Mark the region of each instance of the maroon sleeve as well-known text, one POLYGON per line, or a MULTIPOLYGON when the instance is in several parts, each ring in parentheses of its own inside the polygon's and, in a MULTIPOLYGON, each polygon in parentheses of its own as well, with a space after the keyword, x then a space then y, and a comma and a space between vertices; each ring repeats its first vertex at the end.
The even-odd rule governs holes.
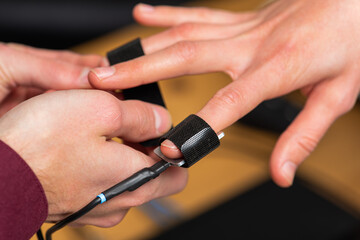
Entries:
POLYGON ((39 181, 34 173, 24 160, 6 144, 0 141, 0 226, 0 239, 30 239, 40 227, 47 217, 48 211, 48 205, 44 191, 39 181))

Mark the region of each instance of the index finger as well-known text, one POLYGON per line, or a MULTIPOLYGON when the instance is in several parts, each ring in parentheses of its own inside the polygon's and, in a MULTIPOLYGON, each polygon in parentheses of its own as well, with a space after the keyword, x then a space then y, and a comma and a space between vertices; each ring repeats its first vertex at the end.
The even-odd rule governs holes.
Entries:
POLYGON ((96 68, 91 70, 89 74, 89 81, 94 87, 102 89, 123 89, 135 87, 144 84, 146 84, 165 79, 173 78, 178 76, 223 71, 228 72, 231 65, 236 64, 236 68, 240 71, 250 62, 254 46, 244 40, 222 39, 220 40, 198 41, 182 41, 164 49, 148 55, 137 58, 133 60, 117 64, 110 67, 96 68), (235 43, 237 47, 235 52, 233 48, 235 43), (242 54, 238 54, 240 51, 242 54))

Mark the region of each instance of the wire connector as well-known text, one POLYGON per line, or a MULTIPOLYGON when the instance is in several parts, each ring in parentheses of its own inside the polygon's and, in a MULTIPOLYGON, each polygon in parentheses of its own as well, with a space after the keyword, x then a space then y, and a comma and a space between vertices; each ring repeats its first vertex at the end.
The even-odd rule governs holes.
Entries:
POLYGON ((100 198, 101 202, 99 203, 101 204, 107 201, 107 200, 104 194, 102 193, 100 194, 96 197, 100 198))

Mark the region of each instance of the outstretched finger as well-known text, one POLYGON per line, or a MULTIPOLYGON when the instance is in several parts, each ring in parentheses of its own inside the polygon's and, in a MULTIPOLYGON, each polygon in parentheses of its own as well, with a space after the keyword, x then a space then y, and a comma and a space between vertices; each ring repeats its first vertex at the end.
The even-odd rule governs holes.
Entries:
MULTIPOLYGON (((293 83, 294 71, 290 68, 283 68, 281 63, 288 60, 280 56, 272 59, 264 63, 253 64, 243 72, 234 73, 233 79, 236 80, 219 91, 209 100, 209 102, 196 114, 203 119, 213 128, 215 132, 219 132, 232 124, 244 116, 263 101, 286 94, 301 86, 297 86, 293 83)), ((169 157, 179 156, 179 151, 170 141, 164 141, 161 147, 163 153, 169 157)), ((298 67, 300 72, 304 68, 300 65, 298 67)), ((308 75, 304 73, 301 77, 305 77, 308 75)))
POLYGON ((304 108, 295 120, 281 136, 278 141, 271 156, 270 165, 270 170, 274 181, 280 186, 287 187, 292 184, 296 170, 299 166, 315 148, 332 123, 340 116, 351 109, 354 105, 359 87, 347 87, 354 84, 344 84, 344 78, 339 78, 329 81, 325 81, 314 87, 304 108))
POLYGON ((233 37, 242 33, 252 28, 258 24, 258 21, 254 20, 255 21, 247 21, 243 23, 239 24, 220 24, 198 23, 194 23, 190 22, 177 25, 167 30, 162 32, 143 39, 141 40, 143 48, 145 53, 148 54, 155 52, 173 45, 178 42, 185 41, 200 41, 222 39, 233 37))
POLYGON ((222 24, 229 23, 235 23, 248 20, 254 17, 254 13, 251 12, 247 13, 241 13, 241 14, 228 11, 220 10, 216 10, 203 7, 182 7, 160 6, 156 6, 156 7, 145 4, 138 4, 133 11, 134 18, 140 23, 144 25, 153 26, 158 26, 167 27, 176 25, 187 22, 208 23, 222 24))
MULTIPOLYGON (((219 132, 229 126, 252 110, 254 108, 261 102, 267 98, 266 88, 263 87, 261 83, 247 79, 246 79, 233 82, 217 92, 214 97, 196 114, 203 119, 213 128, 215 132, 219 132)), ((169 140, 165 140, 161 145, 161 150, 163 154, 170 158, 177 158, 181 157, 181 153, 177 147, 169 140)))
POLYGON ((234 52, 232 46, 234 43, 230 40, 213 40, 215 41, 192 42, 188 41, 180 42, 167 48, 149 55, 145 56, 126 62, 115 65, 111 67, 103 68, 96 68, 91 71, 89 75, 89 80, 94 87, 102 89, 120 89, 129 88, 161 80, 184 75, 223 71, 227 72, 228 68, 236 58, 237 67, 240 69, 245 67, 249 62, 252 47, 245 43, 237 47, 237 51, 242 52, 241 56, 234 52))

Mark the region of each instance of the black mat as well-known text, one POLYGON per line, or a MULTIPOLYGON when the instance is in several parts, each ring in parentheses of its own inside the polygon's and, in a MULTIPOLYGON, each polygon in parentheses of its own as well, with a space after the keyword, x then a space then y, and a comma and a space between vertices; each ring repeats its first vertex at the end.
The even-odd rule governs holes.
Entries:
POLYGON ((338 239, 360 239, 359 230, 360 224, 359 220, 331 203, 310 191, 299 182, 295 182, 294 186, 288 189, 282 189, 276 186, 271 181, 266 183, 192 220, 167 231, 152 240, 156 240, 215 239, 290 239, 294 240, 299 239, 315 239, 319 240, 338 239))

